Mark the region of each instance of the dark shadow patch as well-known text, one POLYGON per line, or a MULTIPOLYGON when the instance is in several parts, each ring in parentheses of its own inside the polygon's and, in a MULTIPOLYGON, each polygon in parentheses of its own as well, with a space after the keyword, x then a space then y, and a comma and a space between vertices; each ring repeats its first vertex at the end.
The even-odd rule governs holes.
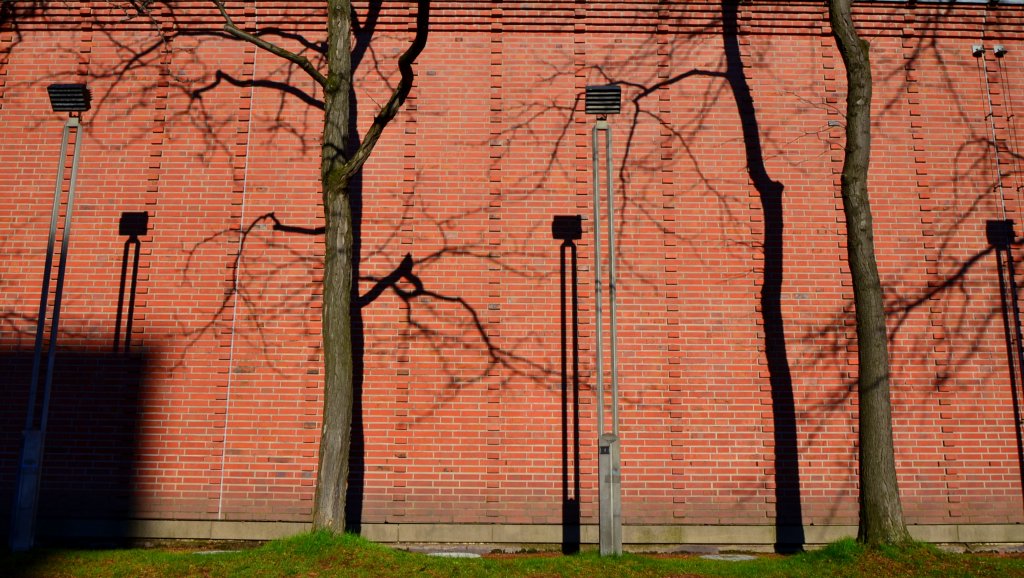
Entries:
MULTIPOLYGON (((146 380, 148 353, 137 350, 131 354, 59 350, 56 356, 41 472, 37 518, 37 543, 47 543, 66 536, 76 520, 124 520, 133 517, 137 445, 141 414, 141 392, 146 380)), ((0 374, 5 375, 5 403, 0 415, 0 492, 8 498, 0 501, 0 515, 10 519, 16 485, 33 359, 33 352, 0 352, 0 374)), ((11 527, 5 524, 4 531, 9 532, 11 527)))
POLYGON ((723 40, 727 65, 726 77, 734 97, 741 122, 748 173, 760 197, 764 220, 763 246, 764 272, 760 300, 760 306, 764 330, 764 343, 772 397, 776 520, 776 550, 782 552, 800 551, 805 541, 803 530, 795 405, 781 300, 784 275, 784 257, 783 184, 771 178, 765 165, 753 95, 746 79, 739 39, 738 0, 722 0, 723 40))
POLYGON ((561 438, 562 500, 562 551, 566 554, 579 553, 581 536, 580 489, 580 471, 581 455, 579 439, 579 375, 578 262, 576 241, 582 238, 582 216, 555 216, 552 223, 552 237, 563 242, 560 247, 560 300, 561 438))
MULTIPOLYGON (((986 222, 986 236, 988 242, 995 250, 1000 296, 1000 306, 1003 325, 1014 418, 1014 429, 1017 445, 1017 455, 1019 472, 1024 476, 1024 439, 1021 428, 1022 410, 1020 402, 1020 392, 1024 375, 1024 336, 1021 331, 1021 319, 1014 259, 1012 249, 1015 239, 1014 224, 1013 220, 991 220, 986 222)), ((1024 479, 1022 479, 1022 491, 1024 491, 1024 479)))

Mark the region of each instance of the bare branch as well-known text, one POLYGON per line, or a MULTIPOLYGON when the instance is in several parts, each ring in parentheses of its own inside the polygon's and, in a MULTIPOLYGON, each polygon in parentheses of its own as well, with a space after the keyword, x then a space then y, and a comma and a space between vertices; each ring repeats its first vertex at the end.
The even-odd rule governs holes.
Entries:
POLYGON ((239 28, 230 16, 225 7, 222 0, 211 0, 225 20, 224 30, 229 34, 237 38, 248 42, 258 47, 295 64, 307 73, 321 86, 325 86, 327 81, 326 77, 305 57, 290 51, 239 28))

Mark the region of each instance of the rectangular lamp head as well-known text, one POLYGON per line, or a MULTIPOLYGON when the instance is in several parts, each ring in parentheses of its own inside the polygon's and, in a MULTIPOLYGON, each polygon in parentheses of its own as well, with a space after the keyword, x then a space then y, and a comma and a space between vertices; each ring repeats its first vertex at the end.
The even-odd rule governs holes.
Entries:
POLYGON ((85 84, 51 84, 47 88, 52 108, 54 112, 81 112, 89 110, 91 105, 91 94, 85 84))
POLYGON ((588 114, 603 115, 618 114, 621 110, 621 88, 617 85, 587 85, 585 95, 585 112, 588 114))

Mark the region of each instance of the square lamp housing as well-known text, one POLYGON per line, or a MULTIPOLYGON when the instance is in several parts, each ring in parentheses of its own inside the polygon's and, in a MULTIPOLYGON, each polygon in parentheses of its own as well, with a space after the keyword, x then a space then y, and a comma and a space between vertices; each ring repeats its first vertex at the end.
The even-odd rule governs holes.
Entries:
POLYGON ((89 110, 91 105, 91 96, 90 92, 85 84, 51 84, 47 88, 52 108, 54 112, 81 112, 89 110))
POLYGON ((590 85, 586 87, 585 98, 585 110, 586 114, 604 115, 619 114, 621 110, 621 88, 617 85, 590 85))

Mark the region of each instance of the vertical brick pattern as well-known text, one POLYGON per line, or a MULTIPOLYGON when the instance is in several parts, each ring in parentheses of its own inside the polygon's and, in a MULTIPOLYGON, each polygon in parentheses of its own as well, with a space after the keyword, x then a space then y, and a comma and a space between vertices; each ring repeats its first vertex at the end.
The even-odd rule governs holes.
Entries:
MULTIPOLYGON (((489 159, 486 245, 484 249, 488 254, 486 299, 488 310, 483 313, 485 331, 495 339, 502 339, 500 320, 506 313, 502 311, 502 269, 500 265, 503 259, 502 243, 503 237, 502 205, 504 191, 502 173, 506 149, 501 129, 507 124, 504 117, 504 22, 503 1, 497 0, 491 3, 489 46, 488 127, 489 141, 487 145, 489 159)), ((516 438, 506 438, 507 422, 500 410, 502 399, 502 385, 500 380, 488 380, 485 401, 485 412, 481 421, 484 428, 485 473, 484 482, 485 501, 484 518, 490 521, 498 520, 502 513, 498 506, 512 492, 528 490, 527 484, 502 475, 509 464, 505 442, 516 438)), ((525 509, 522 517, 512 523, 529 523, 531 520, 525 509)))

